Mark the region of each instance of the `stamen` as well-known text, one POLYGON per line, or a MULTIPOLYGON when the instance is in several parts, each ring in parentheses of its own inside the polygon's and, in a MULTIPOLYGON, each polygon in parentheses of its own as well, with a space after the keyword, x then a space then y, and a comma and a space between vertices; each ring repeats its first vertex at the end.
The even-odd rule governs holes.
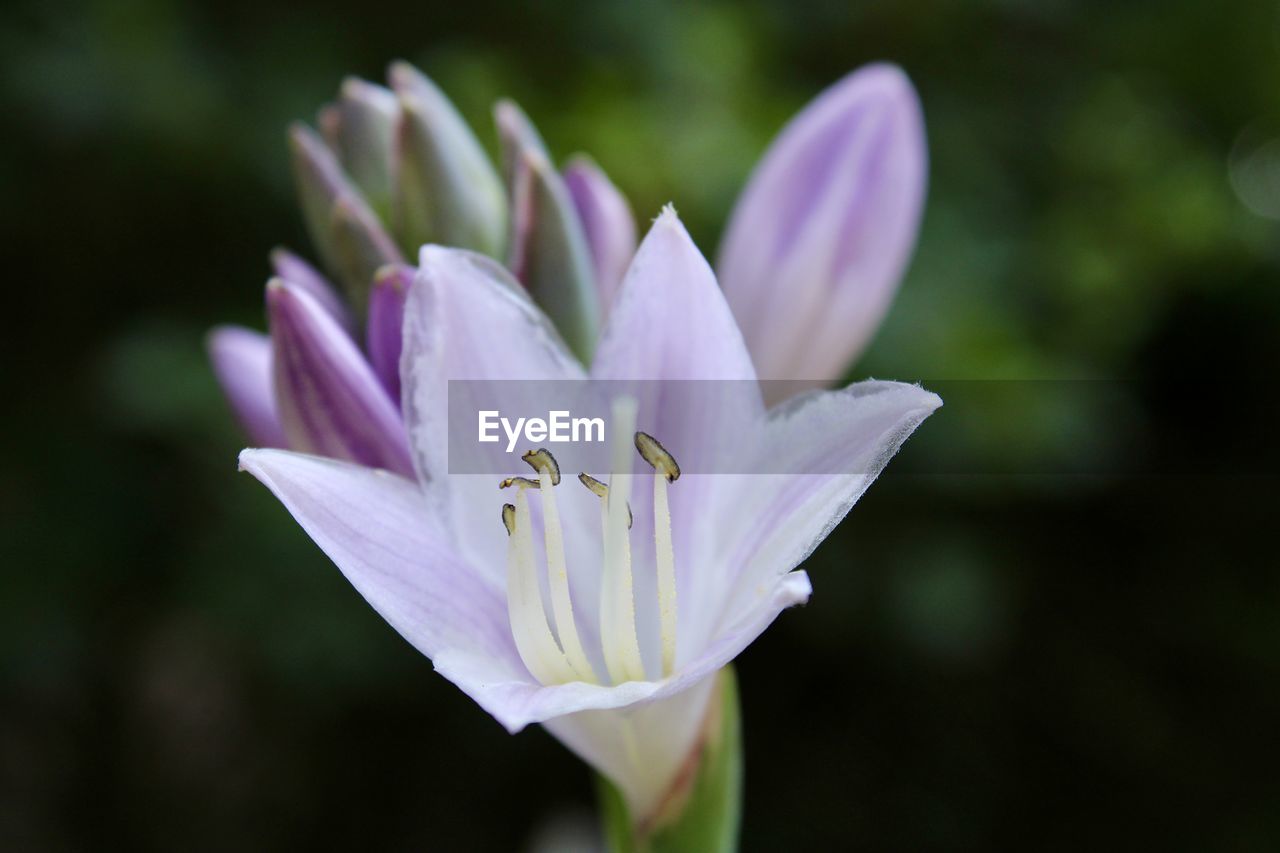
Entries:
POLYGON ((522 458, 538 471, 543 506, 544 536, 549 586, 556 629, 565 656, 582 681, 595 682, 595 673, 587 657, 576 628, 570 592, 562 528, 553 486, 560 480, 559 467, 551 453, 544 448, 526 453, 522 458))
POLYGON ((614 435, 610 484, 603 505, 604 568, 601 589, 601 638, 606 665, 612 681, 616 684, 631 680, 646 680, 637 637, 629 533, 627 522, 631 475, 627 439, 634 431, 637 404, 633 398, 620 398, 613 401, 612 412, 614 435))
POLYGON ((673 456, 654 438, 643 432, 636 432, 635 445, 641 456, 654 467, 653 510, 657 590, 659 605, 663 676, 670 675, 675 665, 677 618, 677 599, 673 542, 667 489, 669 484, 680 477, 680 469, 673 456))
MULTIPOLYGON (((609 487, 604 483, 584 472, 578 475, 579 481, 594 494, 603 499, 608 499, 609 487)), ((629 501, 627 505, 628 517, 628 529, 632 529, 634 518, 629 501)))
POLYGON ((510 533, 508 541, 508 615, 518 652, 533 676, 543 684, 557 684, 578 680, 578 676, 557 644, 548 624, 538 587, 534 558, 531 517, 527 495, 527 487, 518 488, 514 505, 510 511, 504 506, 503 519, 510 533))

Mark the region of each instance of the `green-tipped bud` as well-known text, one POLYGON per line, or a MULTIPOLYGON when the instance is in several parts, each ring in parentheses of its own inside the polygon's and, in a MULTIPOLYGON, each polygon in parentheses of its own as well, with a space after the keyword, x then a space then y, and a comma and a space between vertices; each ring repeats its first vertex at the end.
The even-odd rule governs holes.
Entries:
POLYGON ((583 226, 563 179, 552 165, 540 137, 520 108, 510 101, 500 102, 495 109, 495 118, 503 149, 504 171, 507 175, 512 221, 508 266, 556 325, 573 351, 589 364, 598 334, 598 299, 591 259, 583 226))
POLYGON ((413 256, 423 243, 434 243, 476 250, 498 258, 502 252, 507 228, 507 210, 501 182, 484 150, 454 106, 431 81, 407 63, 397 61, 389 70, 390 83, 399 100, 402 113, 398 142, 399 158, 394 191, 394 220, 401 245, 413 256))
POLYGON ((352 77, 344 80, 338 100, 320 111, 320 128, 328 144, 337 154, 343 168, 364 195, 370 206, 383 221, 390 221, 394 180, 393 155, 396 131, 400 116, 399 103, 396 95, 387 88, 352 77))
POLYGON ((357 195, 343 195, 336 199, 331 207, 330 236, 334 268, 348 295, 348 300, 359 319, 363 323, 370 287, 376 272, 386 264, 403 263, 403 258, 394 242, 385 232, 374 213, 357 195))
POLYGON ((331 210, 334 199, 350 185, 332 153, 311 129, 300 123, 295 123, 289 129, 289 144, 296 186, 305 224, 311 239, 325 267, 332 270, 334 257, 330 237, 331 210))

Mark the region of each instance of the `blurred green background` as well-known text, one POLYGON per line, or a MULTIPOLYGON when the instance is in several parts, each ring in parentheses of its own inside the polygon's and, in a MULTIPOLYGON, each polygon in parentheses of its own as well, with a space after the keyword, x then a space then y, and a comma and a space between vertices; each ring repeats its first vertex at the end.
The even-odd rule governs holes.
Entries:
POLYGON ((1262 0, 794 2, 313 3, 16 0, 0 14, 0 187, 6 268, 4 464, 0 467, 0 846, 7 850, 518 849, 590 818, 588 772, 540 729, 510 737, 384 625, 258 483, 234 470, 240 440, 205 363, 201 336, 216 321, 261 325, 267 251, 278 243, 309 251, 292 199, 283 128, 331 97, 344 73, 379 79, 389 59, 409 58, 442 84, 493 147, 489 105, 504 94, 522 102, 560 156, 588 149, 627 192, 642 223, 672 200, 708 254, 747 171, 785 119, 848 69, 878 58, 903 64, 920 89, 930 133, 931 189, 918 254, 887 324, 854 374, 914 380, 1081 380, 968 386, 962 382, 808 566, 817 592, 808 608, 787 614, 740 660, 748 760, 743 849, 1073 849, 1127 846, 1196 850, 1280 849, 1280 573, 1276 556, 1275 372, 1280 357, 1280 145, 1280 6, 1262 0))

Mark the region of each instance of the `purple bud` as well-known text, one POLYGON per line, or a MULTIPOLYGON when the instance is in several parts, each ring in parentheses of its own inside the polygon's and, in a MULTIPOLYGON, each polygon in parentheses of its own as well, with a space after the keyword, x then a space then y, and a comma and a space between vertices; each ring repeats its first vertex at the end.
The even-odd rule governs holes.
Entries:
POLYGON ((377 272, 371 288, 368 315, 366 346, 371 366, 392 399, 398 401, 400 397, 400 358, 402 350, 404 309, 410 285, 416 272, 414 268, 406 265, 388 265, 377 272))
POLYGON ((615 294, 636 250, 637 236, 635 222, 625 197, 594 162, 583 154, 570 159, 563 173, 564 180, 582 223, 592 258, 602 317, 606 316, 615 294))
POLYGON ((278 278, 268 283, 266 297, 273 347, 273 371, 278 411, 291 449, 347 460, 413 477, 413 469, 406 434, 398 406, 388 395, 353 341, 321 306, 302 289, 278 278))
POLYGON ((278 416, 272 385, 272 349, 270 339, 265 335, 239 326, 220 326, 211 330, 205 342, 215 375, 238 421, 252 444, 259 447, 288 448, 288 444, 278 416))
POLYGON ((717 264, 720 279, 762 379, 806 380, 819 385, 839 377, 851 359, 865 347, 888 308, 911 253, 921 217, 927 177, 927 152, 921 107, 906 74, 893 65, 874 64, 855 71, 825 91, 784 128, 757 167, 734 209, 717 264))
POLYGON ((343 327, 349 331, 353 328, 353 322, 347 307, 328 280, 309 263, 297 255, 283 248, 277 248, 270 253, 271 264, 276 276, 298 286, 310 295, 335 317, 343 327))

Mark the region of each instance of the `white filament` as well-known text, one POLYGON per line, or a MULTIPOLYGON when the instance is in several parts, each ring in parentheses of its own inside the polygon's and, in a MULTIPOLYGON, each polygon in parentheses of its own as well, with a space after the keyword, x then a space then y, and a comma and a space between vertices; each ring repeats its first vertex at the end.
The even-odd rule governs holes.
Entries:
POLYGON ((659 607, 662 656, 662 673, 664 677, 671 674, 675 665, 676 642, 677 604, 674 554, 666 475, 662 470, 655 470, 653 491, 656 579, 659 607))
POLYGON ((581 681, 595 682, 594 670, 589 662, 577 631, 570 592, 562 529, 551 474, 545 467, 539 470, 540 493, 542 497, 545 548, 547 561, 548 580, 556 629, 564 655, 581 681))
POLYGON ((535 566, 531 516, 525 487, 518 485, 515 500, 515 528, 508 537, 508 614, 513 635, 519 654, 532 675, 543 684, 563 683, 579 679, 576 673, 557 644, 548 624, 539 589, 535 566))
POLYGON ((636 401, 630 398, 618 398, 612 404, 613 440, 609 493, 605 503, 603 527, 604 563, 601 589, 600 630, 604 657, 610 678, 614 684, 646 679, 637 636, 630 547, 628 501, 631 489, 631 451, 636 422, 636 401))

